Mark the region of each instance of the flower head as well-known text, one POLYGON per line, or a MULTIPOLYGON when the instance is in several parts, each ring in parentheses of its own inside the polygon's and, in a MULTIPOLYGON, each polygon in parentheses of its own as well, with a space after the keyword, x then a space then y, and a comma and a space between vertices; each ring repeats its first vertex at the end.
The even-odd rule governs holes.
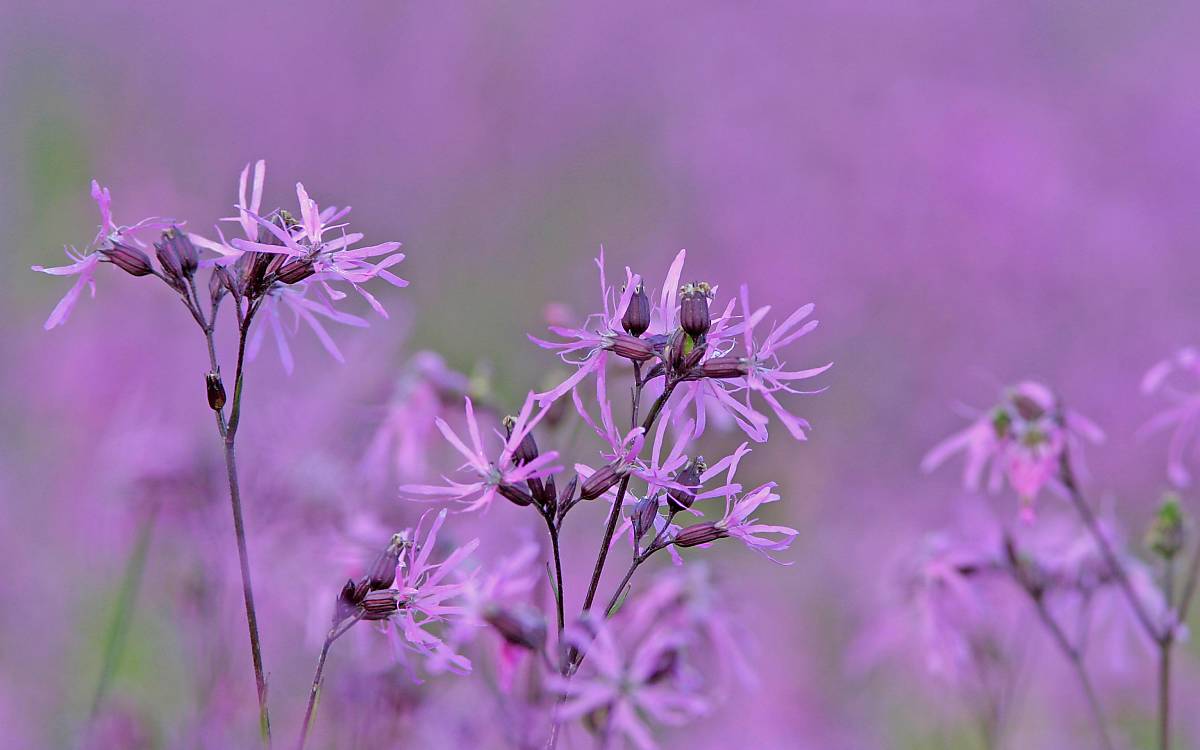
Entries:
POLYGON ((601 730, 609 741, 623 738, 641 750, 657 748, 646 721, 651 720, 668 725, 679 725, 708 711, 708 702, 685 680, 681 662, 691 639, 689 631, 667 627, 655 627, 646 632, 638 632, 627 646, 621 641, 612 623, 595 617, 588 617, 565 633, 565 640, 585 658, 580 671, 569 679, 555 674, 549 678, 550 687, 564 697, 565 701, 554 719, 560 723, 589 716, 601 725, 601 730))
POLYGON ((165 230, 173 226, 174 220, 158 217, 146 218, 130 226, 116 224, 112 212, 110 191, 93 179, 90 192, 99 209, 101 222, 93 240, 82 252, 73 247, 64 247, 64 252, 72 262, 67 265, 56 267, 32 266, 32 270, 56 276, 76 276, 76 282, 59 301, 45 322, 44 328, 48 330, 65 323, 85 288, 95 295, 94 273, 99 263, 109 262, 136 276, 154 273, 145 250, 148 246, 140 234, 165 230))
POLYGON ((988 491, 996 492, 1006 481, 1020 499, 1022 518, 1033 520, 1033 503, 1044 486, 1060 484, 1059 469, 1066 450, 1072 446, 1078 447, 1082 438, 1094 443, 1103 442, 1103 432, 1091 421, 1073 411, 1063 411, 1050 388, 1035 382, 1026 381, 1004 391, 1000 404, 978 416, 970 426, 944 440, 928 452, 922 461, 922 469, 927 472, 935 469, 957 453, 966 453, 963 483, 968 490, 978 491, 986 473, 988 491))
POLYGON ((460 482, 444 477, 445 485, 405 485, 400 492, 419 496, 457 500, 466 503, 466 511, 486 509, 498 493, 516 502, 519 495, 511 493, 522 492, 520 486, 530 479, 541 479, 561 470, 561 466, 554 466, 559 454, 554 451, 545 452, 525 463, 519 463, 515 455, 523 440, 547 413, 545 407, 534 416, 533 411, 536 395, 531 393, 527 397, 519 414, 514 420, 508 438, 497 433, 503 442, 499 455, 494 461, 485 450, 471 399, 466 397, 466 423, 470 440, 469 444, 461 439, 443 418, 439 417, 434 421, 443 436, 466 460, 460 469, 474 475, 474 481, 460 482))

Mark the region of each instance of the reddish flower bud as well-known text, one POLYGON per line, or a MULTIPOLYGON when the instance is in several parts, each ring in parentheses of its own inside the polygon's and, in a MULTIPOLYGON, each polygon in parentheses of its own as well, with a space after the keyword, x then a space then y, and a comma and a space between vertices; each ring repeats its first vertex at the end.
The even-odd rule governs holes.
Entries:
POLYGON ((398 534, 393 536, 387 547, 376 559, 367 575, 369 586, 372 590, 378 590, 390 588, 395 581, 397 565, 402 552, 407 543, 402 535, 398 534))
POLYGON ((659 503, 658 494, 640 500, 636 503, 631 514, 631 519, 634 538, 638 541, 652 528, 658 511, 659 503))
POLYGON ((585 480, 580 489, 580 500, 593 500, 599 497, 619 482, 623 475, 612 463, 602 467, 585 480))
POLYGON ((711 324, 709 306, 709 301, 712 291, 710 285, 705 282, 697 282, 683 286, 681 290, 680 315, 680 325, 694 340, 707 333, 711 324))
POLYGON ((209 372, 205 374, 208 402, 211 409, 215 411, 220 411, 226 403, 226 393, 219 373, 215 372, 209 372))
POLYGON ((708 378, 723 379, 741 377, 747 374, 747 368, 742 358, 733 356, 726 356, 722 357, 715 357, 705 361, 701 367, 701 375, 708 378))
POLYGON ((392 589, 369 592, 363 599, 361 605, 364 620, 383 620, 398 611, 397 591, 392 589))
MULTIPOLYGON (((537 458, 539 454, 538 447, 531 431, 528 431, 523 437, 513 453, 513 460, 518 465, 523 465, 537 458)), ((502 421, 506 431, 506 438, 512 438, 512 430, 516 421, 514 417, 510 416, 506 416, 502 421)))
POLYGON ((547 633, 547 627, 544 619, 538 611, 530 607, 512 608, 494 606, 485 611, 484 618, 508 643, 531 650, 540 650, 545 644, 547 633))
POLYGON ((643 362, 653 358, 655 354, 653 346, 649 343, 643 340, 627 334, 616 333, 608 337, 606 348, 619 356, 637 362, 643 362))
POLYGON ((635 337, 640 337, 649 327, 651 320, 651 307, 649 299, 644 290, 643 285, 639 283, 630 298, 629 304, 622 318, 622 327, 626 332, 635 337))
POLYGON ((530 493, 516 485, 508 483, 502 483, 497 487, 497 491, 504 497, 519 506, 524 507, 532 504, 534 499, 530 493))
POLYGON ((139 249, 114 241, 111 247, 99 249, 99 253, 107 260, 131 275, 140 277, 151 274, 153 270, 149 257, 139 249))
POLYGON ((364 576, 356 584, 353 598, 355 602, 361 602, 370 590, 370 581, 368 577, 364 576))
POLYGON ((335 610, 334 619, 335 624, 339 623, 347 617, 352 615, 358 602, 355 598, 356 587, 353 580, 348 579, 346 583, 341 590, 337 599, 335 610))
POLYGON ((694 458, 678 470, 673 478, 676 483, 692 489, 684 490, 673 488, 668 490, 668 502, 672 510, 677 512, 690 508, 695 500, 695 488, 699 486, 701 475, 708 469, 703 457, 698 456, 694 458))
MULTIPOLYGON (((275 271, 275 276, 276 280, 284 284, 289 285, 297 283, 313 275, 315 271, 313 264, 310 260, 296 258, 281 263, 275 271)), ((278 256, 282 258, 286 256, 278 256)))
POLYGON ((706 544, 727 536, 727 532, 712 523, 703 523, 690 526, 678 533, 673 541, 675 545, 681 547, 691 547, 706 544))

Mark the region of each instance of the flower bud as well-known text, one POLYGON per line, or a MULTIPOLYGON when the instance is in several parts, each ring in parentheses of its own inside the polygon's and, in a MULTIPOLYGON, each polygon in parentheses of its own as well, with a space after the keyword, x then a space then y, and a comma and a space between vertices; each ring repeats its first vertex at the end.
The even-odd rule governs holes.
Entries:
POLYGON ((631 516, 632 529, 635 541, 639 541, 653 526, 658 511, 659 503, 658 494, 640 499, 634 506, 631 516))
POLYGON ((239 294, 234 281, 228 269, 222 266, 218 266, 212 269, 209 279, 209 287, 210 299, 215 306, 226 293, 233 293, 235 297, 239 294))
POLYGON ((576 491, 578 484, 578 475, 571 477, 571 479, 559 494, 556 505, 557 509, 556 513, 556 517, 560 523, 565 514, 579 501, 576 497, 576 491))
POLYGON ((219 373, 215 372, 209 372, 205 374, 208 403, 211 409, 215 411, 220 411, 226 403, 226 393, 219 373))
POLYGON ((695 490, 700 484, 700 477, 708 469, 703 457, 697 456, 678 470, 673 478, 676 483, 693 489, 683 490, 674 487, 668 490, 668 503, 672 511, 678 512, 690 508, 695 500, 695 490))
POLYGON ((363 620, 383 620, 398 611, 397 591, 392 588, 368 593, 363 599, 360 605, 364 613, 363 620))
POLYGON ((386 589, 392 586, 396 577, 396 569, 402 552, 407 543, 402 535, 398 534, 393 536, 387 547, 375 560, 367 576, 369 585, 372 590, 386 589))
POLYGON ((705 282, 695 282, 684 286, 681 290, 680 315, 680 325, 694 340, 707 333, 711 324, 709 306, 709 301, 712 290, 709 284, 705 282))
POLYGON ((198 252, 187 233, 174 227, 170 232, 172 241, 175 245, 181 264, 182 269, 185 275, 190 276, 197 270, 199 262, 198 252))
POLYGON ((715 357, 705 361, 701 367, 701 376, 716 379, 725 379, 741 377, 747 375, 747 368, 742 358, 733 356, 726 356, 722 357, 715 357))
POLYGON ((298 258, 294 258, 282 263, 275 271, 275 276, 276 280, 284 284, 289 285, 297 283, 313 275, 315 271, 313 264, 310 260, 298 258))
POLYGON ((483 617, 508 643, 531 650, 540 650, 545 644, 547 633, 547 627, 544 619, 538 611, 530 607, 512 608, 493 606, 488 608, 483 617))
POLYGON ((356 603, 361 602, 370 591, 370 579, 364 575, 355 585, 355 589, 353 599, 356 603))
POLYGON ((102 248, 98 251, 107 260, 133 276, 145 276, 153 272, 149 257, 139 249, 119 242, 113 241, 110 247, 102 248))
POLYGON ((156 254, 165 275, 173 287, 177 284, 182 286, 183 280, 193 275, 198 266, 198 255, 197 250, 185 233, 181 232, 176 226, 164 231, 159 242, 155 243, 156 254))
MULTIPOLYGON (((512 458, 517 465, 523 465, 537 458, 539 454, 539 450, 531 430, 524 435, 512 454, 512 458)), ((507 416, 502 420, 506 431, 506 439, 511 439, 516 420, 513 416, 507 416)))
POLYGON ((639 337, 649 328, 651 313, 650 301, 644 290, 643 285, 639 283, 630 298, 629 304, 622 318, 622 327, 629 334, 635 337, 639 337))
POLYGON ((557 490, 555 480, 553 475, 549 475, 544 480, 536 479, 527 480, 532 495, 537 504, 541 506, 550 512, 553 513, 557 505, 557 490))
POLYGON ((353 580, 348 579, 339 594, 336 604, 334 618, 334 624, 338 623, 353 614, 357 603, 355 597, 356 587, 353 580))
POLYGON ((1174 493, 1166 493, 1146 537, 1147 546, 1157 555, 1166 561, 1174 558, 1185 546, 1184 516, 1178 495, 1174 493))
POLYGON ((663 356, 672 371, 678 373, 683 371, 686 357, 691 353, 694 343, 690 337, 681 329, 676 329, 670 336, 664 346, 663 356))
POLYGON ((679 547, 691 547, 706 544, 728 536, 726 531, 712 523, 703 523, 690 526, 679 532, 674 539, 674 544, 679 547))
POLYGON ((619 472, 613 464, 608 464, 599 469, 584 481, 580 489, 580 500, 593 500, 599 497, 622 480, 623 472, 619 472))
POLYGON ((502 483, 497 487, 497 491, 504 497, 519 506, 524 507, 532 504, 534 500, 531 494, 527 491, 514 484, 506 483, 502 483))
POLYGON ((651 359, 656 355, 653 346, 646 341, 627 334, 618 333, 607 337, 606 348, 619 356, 637 362, 643 362, 651 359))
POLYGON ((167 241, 168 232, 164 232, 162 240, 154 244, 157 258, 162 269, 164 278, 170 286, 181 292, 186 289, 183 278, 182 266, 177 251, 172 244, 167 241))
POLYGON ((1022 393, 1015 393, 1011 396, 1011 400, 1021 418, 1026 421, 1035 421, 1045 415, 1046 411, 1044 407, 1032 398, 1022 393))

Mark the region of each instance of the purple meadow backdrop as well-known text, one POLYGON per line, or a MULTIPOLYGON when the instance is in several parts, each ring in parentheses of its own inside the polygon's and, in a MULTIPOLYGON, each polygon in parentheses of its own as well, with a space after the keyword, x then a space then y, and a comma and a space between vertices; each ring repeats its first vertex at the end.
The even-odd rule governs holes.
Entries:
MULTIPOLYGON (((1197 356, 1182 354, 1161 386, 1151 367, 1199 340, 1200 104, 1196 5, 914 3, 486 4, 0 3, 0 214, 10 271, 0 278, 0 595, 0 745, 7 747, 184 748, 256 747, 259 720, 223 459, 204 388, 211 361, 187 311, 151 277, 133 278, 97 257, 95 298, 85 288, 65 325, 42 327, 73 281, 29 270, 64 263, 63 246, 108 253, 143 216, 173 216, 195 235, 203 264, 231 262, 273 226, 308 250, 352 230, 404 261, 388 267, 325 246, 307 288, 337 356, 280 295, 283 357, 270 324, 248 368, 238 462, 276 745, 291 746, 343 582, 364 576, 397 531, 404 576, 462 552, 464 618, 435 627, 437 645, 364 621, 333 648, 308 747, 543 747, 546 714, 522 699, 536 687, 608 707, 565 729, 558 747, 824 748, 1089 748, 1101 746, 1074 673, 1027 595, 1026 560, 1056 586, 1097 592, 1048 606, 1088 640, 1084 660, 1115 747, 1156 747, 1155 649, 1105 567, 1104 545, 1081 531, 1057 461, 1069 449, 1078 483, 1155 626, 1169 617, 1146 533, 1171 487, 1193 520, 1200 510, 1190 479, 1200 462, 1184 441, 1168 466, 1172 424, 1142 429, 1173 402, 1184 431, 1194 428, 1197 356), (701 279, 712 285, 712 350, 741 346, 749 317, 766 304, 753 345, 807 302, 821 327, 786 345, 788 371, 834 364, 782 400, 809 428, 789 423, 747 383, 744 395, 771 422, 765 443, 713 398, 702 443, 710 467, 748 441, 753 453, 704 488, 739 483, 741 504, 770 481, 779 500, 756 509, 763 523, 798 532, 767 560, 740 536, 646 561, 614 621, 625 631, 566 630, 592 671, 547 676, 487 601, 506 598, 554 615, 546 524, 509 497, 465 513, 461 487, 434 503, 448 479, 491 486, 530 478, 500 421, 605 353, 617 419, 629 420, 629 363, 609 339, 561 359, 549 348, 597 313, 618 335, 638 273, 655 313, 645 339, 674 330, 665 291, 701 279), (981 415, 984 438, 1037 431, 1029 454, 978 443, 979 483, 963 482, 963 456, 928 453, 981 415), (656 681, 671 643, 636 633, 663 622, 705 644, 695 673, 679 669, 669 696, 656 681), (656 692, 628 716, 602 692, 623 648, 656 692), (351 226, 312 240, 296 182, 322 207, 352 205, 351 226), (445 431, 470 443, 469 397, 488 449, 475 478, 445 431), (238 174, 268 162, 261 211, 239 196, 238 174), (111 190, 114 224, 104 224, 89 193, 93 177, 111 190), (974 575, 1012 562, 1020 585, 974 575), (608 292, 601 298, 594 259, 603 255, 608 292), (321 295, 336 273, 346 299, 321 295), (1000 551, 1011 534, 1021 550, 1006 563, 1000 551), (279 205, 296 214, 294 226, 267 213, 279 205), (686 247, 684 276, 667 270, 686 247)), ((669 494, 682 460, 656 479, 655 437, 605 429, 594 382, 603 362, 576 388, 582 420, 569 394, 528 404, 543 452, 561 451, 558 488, 639 444, 638 480, 669 494)), ((579 611, 611 496, 578 509, 560 531, 568 608, 579 611)), ((1200 746, 1198 647, 1186 624, 1165 624, 1175 634, 1173 748, 1200 746)), ((699 411, 670 402, 660 462, 699 411)), ((630 557, 625 531, 599 591, 606 602, 630 557)), ((216 356, 231 362, 238 339, 218 331, 216 356)), ((730 520, 717 498, 705 523, 730 520)))

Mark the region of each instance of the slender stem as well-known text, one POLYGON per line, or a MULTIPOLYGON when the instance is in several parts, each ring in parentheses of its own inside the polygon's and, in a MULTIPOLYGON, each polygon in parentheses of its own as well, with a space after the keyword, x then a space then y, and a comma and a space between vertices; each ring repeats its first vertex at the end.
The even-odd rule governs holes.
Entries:
MULTIPOLYGON (((1167 622, 1168 627, 1159 643, 1158 684, 1158 716, 1159 750, 1170 750, 1171 742, 1170 720, 1171 706, 1171 660, 1174 643, 1174 628, 1170 627, 1173 623, 1167 622)), ((1164 562, 1163 582, 1164 586, 1164 594, 1168 612, 1173 610, 1175 591, 1175 557, 1169 557, 1164 562)))
POLYGON ((633 558, 630 565, 606 606, 604 610, 605 617, 611 617, 622 593, 634 574, 645 558, 640 555, 638 555, 633 558))
POLYGON ((332 626, 325 639, 318 660, 307 704, 301 729, 296 746, 296 750, 303 750, 312 724, 316 704, 323 678, 323 673, 327 657, 332 644, 361 619, 361 612, 345 624, 332 626))
POLYGON ((638 568, 652 555, 660 549, 666 548, 660 545, 677 511, 671 510, 663 527, 655 536, 652 542, 641 552, 637 552, 637 540, 635 540, 635 553, 630 565, 621 581, 618 585, 604 610, 605 617, 611 617, 621 595, 638 568))
POLYGON ((1103 558, 1111 570, 1119 586, 1128 600, 1140 624, 1151 639, 1157 643, 1163 640, 1163 632, 1153 621, 1147 612, 1143 603, 1133 588, 1123 565, 1118 558, 1107 538, 1100 528, 1095 515, 1079 488, 1065 450, 1061 462, 1061 477, 1070 498, 1088 530, 1094 538, 1103 558))
POLYGON ((1077 649, 1071 644, 1061 627, 1046 608, 1043 595, 1027 590, 1034 603, 1039 617, 1050 633, 1059 649, 1068 660, 1075 673, 1086 701, 1097 732, 1105 749, 1113 750, 1114 746, 1108 731, 1103 711, 1081 656, 1077 649))
MULTIPOLYGON (((269 746, 271 741, 270 720, 267 699, 267 686, 261 652, 261 641, 259 633, 242 508, 240 488, 236 463, 235 440, 240 413, 246 340, 253 314, 257 307, 252 307, 246 316, 241 316, 239 306, 239 342, 235 381, 230 420, 226 423, 223 409, 214 410, 217 429, 222 440, 230 494, 231 506, 240 570, 259 710, 260 732, 264 743, 269 746)), ((214 329, 217 310, 214 306, 211 320, 206 320, 203 314, 194 280, 189 280, 191 293, 195 301, 190 297, 185 301, 203 330, 206 340, 212 372, 219 372, 214 339, 214 329)))
POLYGON ((244 524, 233 437, 233 432, 229 431, 224 441, 226 466, 230 492, 231 504, 243 589, 243 593, 260 714, 260 729, 264 740, 269 746, 271 734, 269 714, 267 702, 267 687, 261 653, 261 647, 244 524))
POLYGON ((1195 549, 1187 572, 1182 593, 1177 610, 1178 624, 1181 625, 1187 622, 1190 606, 1194 598, 1200 576, 1200 543, 1195 549))
MULTIPOLYGON (((583 605, 583 611, 589 611, 592 607, 611 543, 625 495, 627 491, 631 475, 627 473, 621 480, 616 497, 609 514, 602 543, 583 605)), ((643 433, 649 432, 674 388, 674 382, 667 382, 662 393, 655 401, 648 412, 642 424, 643 433)))
POLYGON ((152 506, 140 527, 135 545, 126 565, 117 599, 115 612, 106 635, 100 673, 89 712, 90 720, 94 720, 102 704, 123 652, 130 622, 140 588, 157 514, 157 506, 152 506))
POLYGON ((551 513, 544 516, 546 521, 551 542, 555 576, 555 598, 558 632, 560 642, 565 628, 565 620, 563 580, 559 535, 551 513))
POLYGON ((1084 664, 1081 652, 1071 642, 1060 625, 1046 607, 1044 591, 1038 583, 1025 574, 1017 554, 1014 540, 1005 532, 1004 542, 1010 563, 1010 573, 1013 579, 1030 598, 1040 619, 1052 637, 1059 650, 1069 662, 1076 676, 1083 693, 1098 735, 1105 750, 1114 750, 1114 746, 1108 731, 1104 713, 1084 664))

